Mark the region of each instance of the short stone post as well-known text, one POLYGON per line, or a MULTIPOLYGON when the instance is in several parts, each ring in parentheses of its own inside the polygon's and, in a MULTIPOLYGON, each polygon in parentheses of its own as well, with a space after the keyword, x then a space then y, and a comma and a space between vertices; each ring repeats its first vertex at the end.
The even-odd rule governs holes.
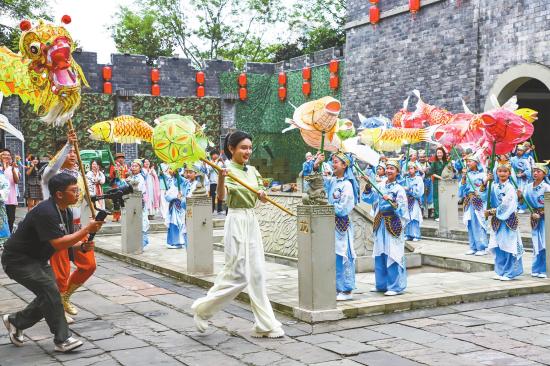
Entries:
POLYGON ((138 191, 135 191, 124 198, 125 206, 122 210, 121 217, 121 227, 122 235, 121 252, 125 254, 141 254, 143 251, 143 235, 142 231, 143 223, 142 192, 138 191))
POLYGON ((319 311, 332 310, 336 308, 335 227, 335 215, 333 206, 327 205, 298 205, 297 213, 298 268, 299 298, 299 308, 308 311, 319 311))
POLYGON ((550 250, 549 246, 550 240, 550 192, 545 192, 544 199, 544 207, 545 227, 544 226, 545 231, 546 255, 546 273, 550 275, 550 250))
POLYGON ((187 198, 186 221, 188 243, 187 252, 187 272, 190 274, 211 274, 214 272, 213 263, 213 227, 212 218, 211 201, 208 196, 194 196, 187 198))
POLYGON ((454 180, 439 180, 438 186, 439 192, 439 235, 450 237, 452 229, 456 228, 458 224, 458 186, 454 180))

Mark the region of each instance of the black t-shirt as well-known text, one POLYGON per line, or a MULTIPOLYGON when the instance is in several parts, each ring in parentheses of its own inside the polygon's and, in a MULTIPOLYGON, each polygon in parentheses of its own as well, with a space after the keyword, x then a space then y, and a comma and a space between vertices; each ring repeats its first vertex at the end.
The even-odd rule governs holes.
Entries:
POLYGON ((72 222, 73 218, 71 210, 67 208, 64 212, 57 210, 54 200, 52 198, 43 201, 33 208, 18 225, 17 229, 5 243, 2 258, 2 264, 37 262, 46 263, 56 251, 48 241, 65 236, 64 225, 67 229, 67 233, 73 233, 73 227, 72 222), (61 212, 61 218, 59 212, 61 212))

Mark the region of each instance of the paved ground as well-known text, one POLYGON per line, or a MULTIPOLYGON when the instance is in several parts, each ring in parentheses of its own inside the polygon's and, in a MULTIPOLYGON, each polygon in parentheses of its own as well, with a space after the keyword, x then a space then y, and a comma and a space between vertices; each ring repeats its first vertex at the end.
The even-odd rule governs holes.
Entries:
MULTIPOLYGON (((72 327, 73 332, 87 340, 79 352, 65 355, 53 353, 52 339, 44 322, 26 331, 27 341, 23 349, 10 345, 2 326, 0 333, 0 365, 181 365, 215 365, 220 366, 243 365, 321 365, 325 366, 380 365, 529 365, 550 364, 550 294, 543 294, 398 313, 384 316, 364 317, 314 325, 305 324, 279 314, 288 336, 279 340, 257 340, 249 337, 253 317, 247 304, 235 302, 213 318, 210 330, 203 335, 195 331, 189 307, 193 299, 203 295, 205 290, 98 255, 98 268, 96 274, 73 298, 80 309, 77 321, 72 327)), ((0 313, 10 312, 20 308, 33 297, 30 293, 0 272, 0 313)))

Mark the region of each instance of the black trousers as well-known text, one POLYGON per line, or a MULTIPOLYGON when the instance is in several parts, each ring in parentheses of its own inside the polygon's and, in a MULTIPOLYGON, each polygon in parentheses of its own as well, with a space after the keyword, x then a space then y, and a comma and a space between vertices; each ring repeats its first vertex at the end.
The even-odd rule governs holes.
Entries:
POLYGON ((63 342, 71 336, 65 316, 60 294, 55 279, 52 269, 48 264, 41 264, 37 262, 30 264, 9 264, 4 265, 4 269, 9 278, 14 280, 32 292, 37 296, 26 308, 16 313, 10 315, 9 320, 16 328, 23 330, 31 327, 44 318, 52 334, 54 334, 54 342, 58 344, 63 342))
POLYGON ((15 219, 16 209, 17 205, 5 205, 8 222, 10 233, 14 232, 13 231, 13 227, 15 219))
POLYGON ((218 214, 222 212, 222 202, 220 201, 219 200, 216 206, 216 196, 217 184, 210 184, 210 193, 212 201, 212 211, 216 210, 218 214))

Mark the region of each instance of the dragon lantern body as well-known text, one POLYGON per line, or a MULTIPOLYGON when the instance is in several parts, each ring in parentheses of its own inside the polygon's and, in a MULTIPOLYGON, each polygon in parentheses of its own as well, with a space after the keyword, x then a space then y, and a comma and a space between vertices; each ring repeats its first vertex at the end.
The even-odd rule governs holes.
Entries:
POLYGON ((41 116, 44 121, 50 124, 61 125, 71 118, 81 99, 80 95, 82 86, 89 86, 80 67, 74 60, 72 56, 75 46, 70 34, 64 27, 50 24, 40 20, 35 27, 31 27, 30 22, 25 20, 19 25, 23 31, 19 43, 20 52, 16 54, 5 47, 0 47, 0 91, 4 96, 17 95, 26 103, 30 103, 34 107, 34 111, 41 116))

